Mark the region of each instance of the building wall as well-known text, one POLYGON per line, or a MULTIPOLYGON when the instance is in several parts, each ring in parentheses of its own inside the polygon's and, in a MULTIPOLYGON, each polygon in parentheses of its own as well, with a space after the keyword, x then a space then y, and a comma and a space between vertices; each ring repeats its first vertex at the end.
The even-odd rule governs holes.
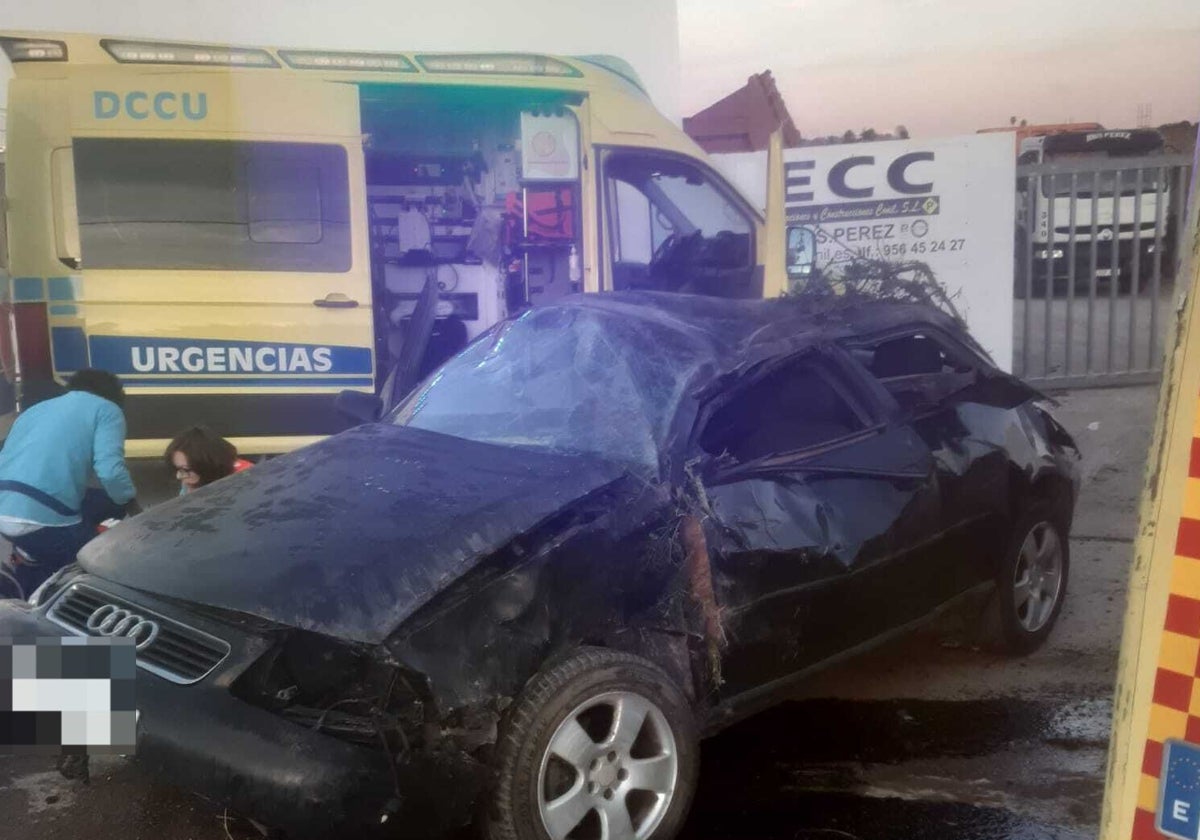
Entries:
POLYGON ((785 146, 792 147, 801 145, 801 136, 794 124, 770 71, 751 76, 746 85, 689 118, 683 120, 684 130, 708 153, 735 153, 766 150, 769 146, 770 134, 782 125, 785 146))
MULTIPOLYGON (((659 109, 678 123, 680 95, 679 36, 676 0, 606 0, 601 4, 579 0, 517 0, 507 3, 482 3, 477 0, 439 0, 427 3, 375 0, 95 0, 41 0, 37 3, 6 3, 0 18, 0 28, 12 30, 59 30, 114 35, 332 49, 482 51, 503 50, 571 54, 606 53, 618 55, 634 65, 659 109)), ((6 59, 0 58, 0 109, 4 109, 9 69, 6 59)))

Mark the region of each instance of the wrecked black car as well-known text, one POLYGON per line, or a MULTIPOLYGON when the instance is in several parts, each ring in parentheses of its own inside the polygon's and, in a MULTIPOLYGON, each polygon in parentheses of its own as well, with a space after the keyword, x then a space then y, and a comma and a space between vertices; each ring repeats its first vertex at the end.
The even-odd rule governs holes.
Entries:
POLYGON ((989 589, 996 642, 1016 654, 1033 650, 1050 634, 1065 597, 1079 453, 1040 395, 997 369, 953 318, 927 307, 878 302, 815 315, 793 300, 735 302, 685 296, 621 293, 567 299, 503 323, 444 365, 387 416, 214 484, 123 523, 92 543, 27 606, 0 606, 0 635, 89 633, 95 617, 120 608, 151 623, 158 632, 138 636, 138 759, 158 775, 296 837, 372 830, 423 835, 476 820, 491 838, 668 838, 681 828, 696 784, 700 737, 749 712, 813 669, 903 631, 960 598, 989 589))

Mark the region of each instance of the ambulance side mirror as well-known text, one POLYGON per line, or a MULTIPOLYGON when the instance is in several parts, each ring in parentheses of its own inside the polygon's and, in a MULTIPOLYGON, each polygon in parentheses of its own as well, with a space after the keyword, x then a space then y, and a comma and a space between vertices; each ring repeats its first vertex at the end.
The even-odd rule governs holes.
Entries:
POLYGON ((336 411, 357 425, 376 422, 381 415, 383 406, 381 399, 376 394, 349 390, 344 390, 335 397, 334 404, 336 411))
POLYGON ((789 282, 793 287, 811 279, 815 268, 817 241, 814 231, 810 228, 802 226, 788 226, 786 234, 787 251, 786 256, 786 269, 789 282))

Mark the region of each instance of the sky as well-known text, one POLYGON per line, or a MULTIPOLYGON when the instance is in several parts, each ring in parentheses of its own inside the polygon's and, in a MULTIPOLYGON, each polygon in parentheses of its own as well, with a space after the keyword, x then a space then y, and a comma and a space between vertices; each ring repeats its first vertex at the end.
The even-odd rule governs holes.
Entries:
POLYGON ((798 129, 806 136, 821 136, 872 127, 885 132, 903 124, 916 136, 937 136, 1008 124, 1011 115, 1033 122, 1096 121, 1113 128, 1137 125, 1140 105, 1149 105, 1152 125, 1200 117, 1200 0, 678 0, 682 72, 681 111, 688 116, 743 85, 749 76, 770 68, 798 129))
POLYGON ((672 118, 690 115, 743 85, 749 76, 770 68, 800 130, 809 137, 873 128, 886 132, 903 123, 915 136, 940 136, 1006 124, 1011 115, 1037 122, 1093 119, 1115 129, 1137 124, 1139 105, 1150 105, 1153 124, 1200 118, 1200 0, 603 0, 517 0, 516 14, 484 13, 480 0, 444 0, 423 7, 419 17, 395 13, 416 4, 387 0, 56 0, 22 3, 0 1, 0 28, 62 29, 220 41, 377 49, 522 49, 555 52, 612 52, 632 60, 647 82, 657 106, 672 118))

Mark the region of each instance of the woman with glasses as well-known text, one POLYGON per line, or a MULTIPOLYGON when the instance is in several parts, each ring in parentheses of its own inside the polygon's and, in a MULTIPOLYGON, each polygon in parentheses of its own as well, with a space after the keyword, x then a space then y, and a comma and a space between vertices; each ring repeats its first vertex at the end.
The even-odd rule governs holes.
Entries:
POLYGON ((166 449, 164 456, 167 465, 180 483, 180 496, 219 479, 249 467, 251 462, 240 459, 233 444, 202 426, 194 426, 177 435, 166 449))

